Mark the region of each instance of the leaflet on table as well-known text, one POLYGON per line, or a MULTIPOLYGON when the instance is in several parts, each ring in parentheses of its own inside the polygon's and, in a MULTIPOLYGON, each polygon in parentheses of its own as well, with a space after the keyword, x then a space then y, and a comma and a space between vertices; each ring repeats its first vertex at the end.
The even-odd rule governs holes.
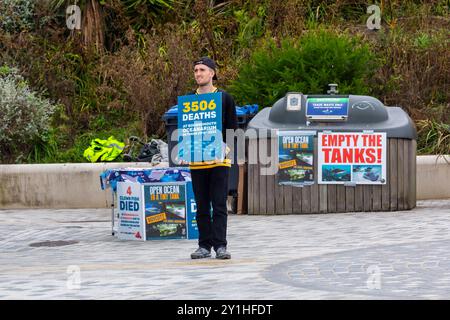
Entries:
POLYGON ((178 159, 187 162, 199 162, 210 161, 223 158, 222 113, 222 93, 217 92, 215 93, 201 94, 181 96, 178 97, 178 159))
POLYGON ((279 167, 277 175, 279 185, 286 185, 299 186, 307 184, 312 184, 314 181, 314 136, 315 132, 287 131, 278 131, 278 155, 279 167))

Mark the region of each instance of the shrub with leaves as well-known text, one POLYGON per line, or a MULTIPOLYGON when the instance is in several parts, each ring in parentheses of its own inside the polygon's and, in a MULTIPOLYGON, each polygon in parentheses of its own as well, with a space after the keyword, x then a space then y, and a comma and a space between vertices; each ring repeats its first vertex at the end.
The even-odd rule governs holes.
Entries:
POLYGON ((4 66, 0 68, 0 119, 3 119, 0 123, 0 162, 20 162, 20 159, 28 154, 32 148, 34 143, 44 139, 49 127, 50 118, 55 109, 49 100, 42 98, 35 92, 31 91, 26 81, 18 74, 18 70, 4 66))
POLYGON ((400 105, 415 119, 429 118, 439 120, 448 124, 450 120, 450 113, 448 109, 448 103, 450 99, 450 56, 449 51, 450 39, 448 30, 444 30, 420 32, 406 32, 404 27, 397 27, 388 31, 379 32, 379 38, 374 49, 382 56, 383 62, 374 78, 376 85, 374 92, 386 105, 400 105))
POLYGON ((148 137, 153 135, 160 136, 164 135, 164 124, 161 119, 162 116, 167 109, 177 103, 177 97, 190 91, 189 82, 192 78, 192 62, 197 56, 190 43, 190 34, 177 31, 174 25, 166 25, 165 29, 158 34, 145 34, 146 49, 141 50, 133 40, 133 35, 129 33, 130 45, 124 47, 113 56, 105 58, 98 70, 103 79, 103 84, 98 91, 100 97, 110 96, 112 101, 108 104, 108 108, 123 108, 128 113, 138 115, 141 123, 141 136, 148 137))
POLYGON ((35 2, 34 0, 0 0, 0 29, 11 33, 24 31, 32 29, 34 25, 33 19, 35 2))
POLYGON ((417 149, 419 154, 433 154, 446 155, 450 154, 450 124, 438 121, 426 119, 427 120, 420 120, 416 122, 418 132, 417 149))
POLYGON ((255 50, 251 58, 241 66, 238 77, 231 85, 229 89, 239 103, 257 103, 262 106, 270 106, 289 91, 308 93, 326 93, 329 83, 337 83, 340 93, 347 94, 366 94, 370 92, 369 87, 366 83, 373 73, 376 67, 376 59, 369 47, 356 37, 352 37, 321 29, 309 32, 299 39, 284 39, 279 44, 274 40, 270 39, 260 48, 255 50))

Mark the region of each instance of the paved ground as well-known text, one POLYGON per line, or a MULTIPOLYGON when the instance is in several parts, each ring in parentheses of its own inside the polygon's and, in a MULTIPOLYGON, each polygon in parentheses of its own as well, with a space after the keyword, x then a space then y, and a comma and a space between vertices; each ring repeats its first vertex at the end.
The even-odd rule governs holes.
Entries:
POLYGON ((450 200, 442 201, 420 201, 414 211, 399 212, 272 216, 230 216, 228 238, 232 259, 228 261, 212 259, 192 261, 188 256, 196 247, 196 240, 172 240, 141 242, 121 242, 110 235, 110 210, 0 210, 0 298, 5 299, 396 299, 450 299, 450 200), (50 247, 35 245, 44 241, 69 241, 67 245, 50 247))

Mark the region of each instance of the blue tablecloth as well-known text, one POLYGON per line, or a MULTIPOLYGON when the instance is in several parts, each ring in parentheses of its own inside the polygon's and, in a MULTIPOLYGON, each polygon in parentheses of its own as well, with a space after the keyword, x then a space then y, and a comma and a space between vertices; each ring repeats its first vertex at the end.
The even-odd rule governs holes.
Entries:
POLYGON ((116 193, 117 187, 117 182, 121 182, 125 181, 139 183, 164 182, 191 182, 191 174, 189 168, 183 167, 169 167, 165 168, 119 168, 107 170, 100 174, 100 182, 102 190, 110 188, 116 193))
MULTIPOLYGON (((196 220, 196 208, 195 199, 192 186, 191 174, 189 168, 183 167, 169 167, 165 168, 119 168, 106 170, 100 174, 100 182, 102 191, 110 187, 113 193, 117 192, 117 182, 150 183, 159 183, 182 182, 186 182, 186 203, 187 217, 188 239, 198 239, 198 230, 196 220)), ((114 228, 115 215, 113 206, 112 221, 113 234, 115 233, 114 228)))

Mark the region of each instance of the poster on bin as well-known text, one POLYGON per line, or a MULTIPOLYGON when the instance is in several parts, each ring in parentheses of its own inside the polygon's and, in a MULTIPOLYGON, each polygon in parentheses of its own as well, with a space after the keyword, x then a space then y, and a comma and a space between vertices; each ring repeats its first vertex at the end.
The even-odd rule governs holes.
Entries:
POLYGON ((223 159, 224 156, 222 132, 222 93, 216 92, 217 93, 200 94, 181 96, 178 97, 178 160, 182 160, 190 163, 199 162, 212 161, 218 159, 223 159))
POLYGON ((386 133, 373 132, 369 133, 353 132, 335 132, 331 133, 318 133, 318 184, 368 184, 377 185, 386 184, 386 133))
POLYGON ((122 240, 136 240, 145 241, 145 233, 143 216, 142 195, 142 188, 140 184, 128 182, 117 182, 117 189, 118 213, 119 215, 118 224, 118 238, 122 240))
POLYGON ((314 149, 314 133, 294 131, 278 131, 278 157, 279 165, 277 176, 278 184, 283 185, 302 186, 300 185, 311 184, 314 182, 314 163, 313 159, 314 149))
POLYGON ((145 222, 146 240, 177 239, 187 239, 187 226, 186 222, 187 218, 186 197, 186 183, 153 183, 144 185, 145 222))

